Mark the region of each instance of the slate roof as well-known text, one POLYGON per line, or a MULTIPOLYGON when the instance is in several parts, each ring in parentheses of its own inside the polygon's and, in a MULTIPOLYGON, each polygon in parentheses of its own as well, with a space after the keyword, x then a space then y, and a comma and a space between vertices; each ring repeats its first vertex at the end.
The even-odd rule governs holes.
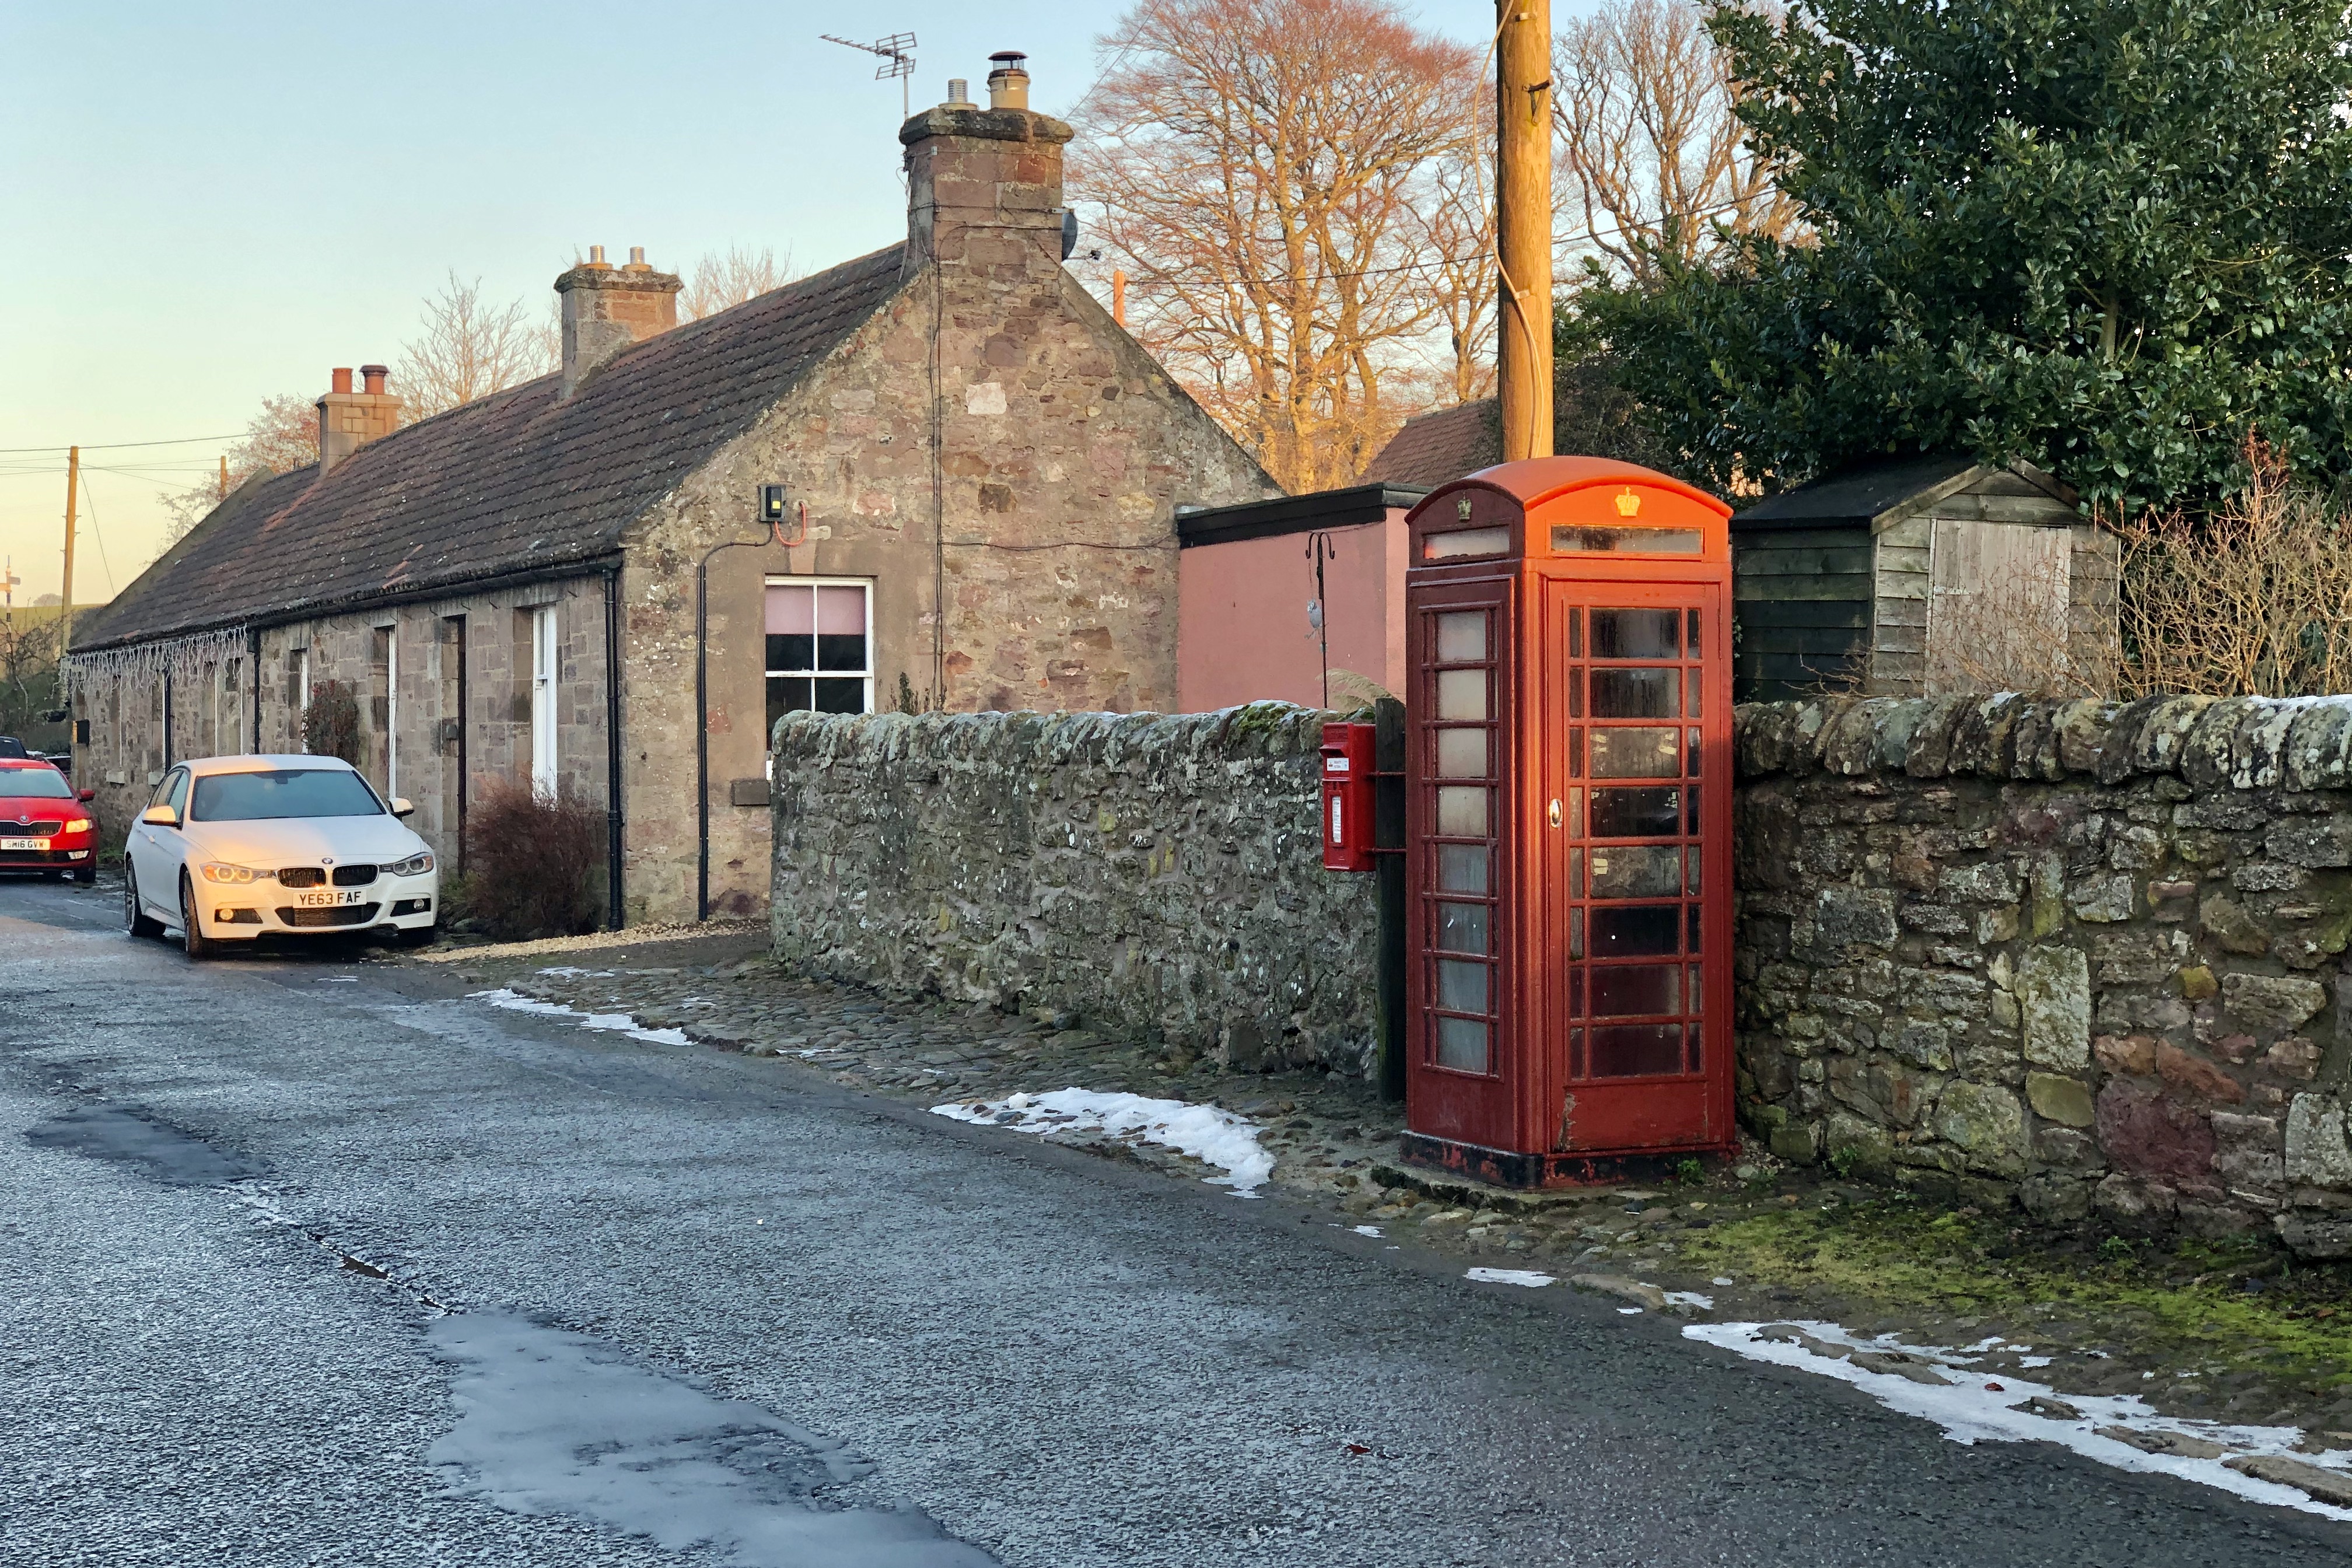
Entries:
POLYGON ((724 443, 740 433, 898 290, 903 246, 892 246, 634 345, 605 363, 562 405, 552 374, 421 422, 364 447, 321 480, 314 466, 241 488, 108 605, 78 616, 72 651, 84 652, 252 621, 274 621, 614 554, 625 530, 724 443))
POLYGON ((1479 469, 1499 463, 1502 458, 1498 404, 1491 397, 1432 412, 1408 420, 1371 460, 1359 481, 1432 489, 1479 469))
POLYGON ((1765 500, 1737 513, 1731 520, 1732 529, 1863 526, 1905 500, 1976 468, 1976 460, 1967 456, 1943 454, 1885 459, 1850 467, 1765 500))

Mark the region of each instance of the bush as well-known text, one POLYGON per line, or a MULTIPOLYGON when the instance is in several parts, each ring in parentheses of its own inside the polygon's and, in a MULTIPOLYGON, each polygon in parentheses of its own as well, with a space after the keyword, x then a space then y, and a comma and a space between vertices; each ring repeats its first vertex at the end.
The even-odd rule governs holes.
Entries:
POLYGON ((333 757, 356 766, 359 763, 360 711, 354 690, 349 682, 329 679, 314 685, 301 716, 306 750, 311 754, 333 757))
POLYGON ((466 872, 459 899, 466 916, 495 938, 514 941, 583 933, 597 929, 602 921, 605 822, 604 810, 566 795, 551 796, 520 782, 494 778, 482 784, 467 815, 466 872))

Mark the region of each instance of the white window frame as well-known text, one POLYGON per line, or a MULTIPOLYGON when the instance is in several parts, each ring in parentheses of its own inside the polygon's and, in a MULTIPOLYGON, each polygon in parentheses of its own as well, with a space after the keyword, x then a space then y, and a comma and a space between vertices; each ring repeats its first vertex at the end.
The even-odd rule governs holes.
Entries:
POLYGON ((399 624, 397 620, 380 628, 386 633, 386 677, 387 697, 386 729, 386 797, 398 795, 398 769, 397 742, 400 712, 399 624))
POLYGON ((551 797, 557 793, 559 763, 556 730, 557 713, 556 697, 559 672, 556 605, 549 604, 531 608, 532 672, 530 692, 531 776, 534 791, 551 797))
POLYGON ((873 578, 793 576, 771 575, 764 580, 761 598, 762 708, 764 715, 768 679, 777 678, 845 679, 862 678, 862 713, 875 712, 876 638, 874 630, 873 578), (855 587, 862 592, 866 658, 864 671, 768 669, 766 663, 765 611, 767 589, 788 586, 814 589, 855 587))
POLYGON ((310 649, 307 646, 295 650, 297 673, 297 706, 292 726, 298 752, 309 753, 306 717, 311 696, 311 663, 310 649))

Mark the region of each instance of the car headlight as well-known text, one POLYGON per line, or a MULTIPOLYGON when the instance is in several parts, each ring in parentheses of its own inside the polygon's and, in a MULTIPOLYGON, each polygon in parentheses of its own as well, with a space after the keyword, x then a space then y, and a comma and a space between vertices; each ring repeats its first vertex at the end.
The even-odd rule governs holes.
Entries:
POLYGON ((62 834, 66 836, 87 833, 91 830, 93 824, 86 818, 68 822, 63 827, 62 834))
POLYGON ((221 863, 205 863, 200 867, 201 874, 209 881, 219 884, 241 885, 275 880, 277 873, 270 869, 258 869, 221 863))
POLYGON ((383 864, 380 868, 384 874, 398 877, 420 875, 432 870, 435 863, 430 851, 421 851, 402 860, 383 864))

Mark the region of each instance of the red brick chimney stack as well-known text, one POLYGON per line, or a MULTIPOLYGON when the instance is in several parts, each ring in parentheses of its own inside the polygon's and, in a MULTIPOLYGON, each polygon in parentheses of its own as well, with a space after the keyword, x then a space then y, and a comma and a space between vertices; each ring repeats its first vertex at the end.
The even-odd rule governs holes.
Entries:
POLYGON ((562 300, 562 360, 559 400, 569 400, 593 371, 623 350, 677 325, 677 296, 683 285, 678 276, 656 271, 645 259, 644 247, 632 247, 629 263, 616 269, 606 260, 603 246, 591 247, 590 259, 561 275, 553 284, 562 300))
POLYGON ((319 421, 320 477, 324 478, 360 447, 394 432, 401 423, 402 399, 387 391, 388 367, 373 363, 360 368, 364 390, 353 392, 352 368, 334 367, 331 374, 331 391, 316 401, 319 421))
POLYGON ((992 57, 988 109, 963 102, 963 80, 951 81, 950 100, 912 115, 900 129, 909 187, 909 273, 933 260, 1002 281, 1045 278, 1059 271, 1062 258, 1064 148, 1074 133, 1067 124, 1028 109, 1029 79, 1024 55, 1006 50, 992 57))

